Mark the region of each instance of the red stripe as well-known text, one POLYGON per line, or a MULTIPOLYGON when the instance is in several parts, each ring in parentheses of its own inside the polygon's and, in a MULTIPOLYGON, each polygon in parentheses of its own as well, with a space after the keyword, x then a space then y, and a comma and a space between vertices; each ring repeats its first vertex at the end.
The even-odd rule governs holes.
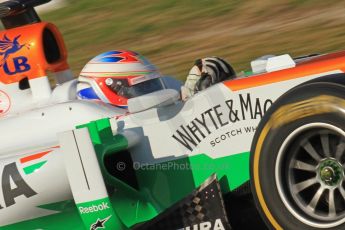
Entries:
POLYGON ((52 151, 53 150, 48 150, 50 151, 47 151, 39 153, 25 157, 20 159, 20 162, 23 163, 38 159, 44 156, 52 151))

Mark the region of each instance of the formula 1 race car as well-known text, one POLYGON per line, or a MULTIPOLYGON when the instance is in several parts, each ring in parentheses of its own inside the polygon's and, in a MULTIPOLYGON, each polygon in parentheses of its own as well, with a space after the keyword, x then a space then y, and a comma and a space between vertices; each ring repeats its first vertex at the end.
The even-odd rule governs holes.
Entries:
POLYGON ((258 212, 269 229, 343 229, 345 225, 345 190, 344 186, 345 138, 344 128, 345 94, 345 52, 322 55, 312 55, 296 58, 285 55, 263 57, 252 62, 252 72, 242 77, 216 84, 196 94, 186 101, 179 100, 179 93, 172 89, 164 89, 128 100, 128 113, 106 104, 77 100, 72 96, 76 84, 67 63, 67 53, 60 34, 54 25, 40 21, 33 8, 50 0, 17 0, 0 3, 0 17, 6 29, 0 33, 1 62, 0 67, 0 128, 1 132, 0 153, 0 228, 4 230, 33 229, 139 229, 175 229, 259 229, 258 225, 247 227, 255 221, 255 215, 243 211, 252 193, 258 212), (52 92, 46 72, 53 72, 59 85, 52 92))

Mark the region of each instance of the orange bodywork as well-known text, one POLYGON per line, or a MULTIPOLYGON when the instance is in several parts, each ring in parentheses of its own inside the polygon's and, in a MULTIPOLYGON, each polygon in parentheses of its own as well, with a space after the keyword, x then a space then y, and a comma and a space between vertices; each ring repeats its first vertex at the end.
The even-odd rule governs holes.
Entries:
POLYGON ((274 72, 262 74, 245 78, 234 80, 228 81, 223 84, 230 88, 233 91, 235 91, 255 87, 293 79, 310 75, 336 70, 340 70, 345 72, 345 51, 334 53, 320 56, 299 64, 297 64, 295 68, 286 69, 274 72))
MULTIPOLYGON (((62 36, 58 30, 53 24, 42 22, 11 29, 0 32, 0 82, 4 84, 10 84, 19 81, 24 78, 33 79, 45 76, 47 76, 47 71, 56 72, 69 69, 67 62, 67 53, 62 36), (54 36, 59 49, 60 57, 52 63, 48 63, 44 49, 44 31, 49 30, 54 36)), ((49 46, 45 45, 49 52, 49 46)))

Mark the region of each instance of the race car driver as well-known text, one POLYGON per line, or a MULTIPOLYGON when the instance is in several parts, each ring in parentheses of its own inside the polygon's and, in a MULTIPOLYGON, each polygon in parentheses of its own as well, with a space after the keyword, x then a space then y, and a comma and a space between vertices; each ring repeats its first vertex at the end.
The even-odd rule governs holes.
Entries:
MULTIPOLYGON (((113 50, 101 54, 92 59, 85 65, 80 74, 78 79, 77 96, 80 99, 101 101, 112 105, 118 107, 126 109, 128 99, 161 90, 166 88, 162 77, 156 67, 141 55, 135 52, 127 50, 113 50)), ((196 93, 214 84, 225 80, 235 78, 235 72, 227 62, 220 58, 216 57, 209 57, 196 60, 194 66, 190 71, 184 86, 181 89, 181 96, 184 101, 196 93)))
POLYGON ((131 98, 154 92, 165 88, 164 82, 162 81, 161 76, 157 68, 141 55, 135 52, 127 50, 113 50, 101 54, 92 59, 85 65, 80 74, 78 80, 79 82, 77 88, 77 97, 81 99, 101 101, 121 108, 127 108, 127 100, 131 98))

